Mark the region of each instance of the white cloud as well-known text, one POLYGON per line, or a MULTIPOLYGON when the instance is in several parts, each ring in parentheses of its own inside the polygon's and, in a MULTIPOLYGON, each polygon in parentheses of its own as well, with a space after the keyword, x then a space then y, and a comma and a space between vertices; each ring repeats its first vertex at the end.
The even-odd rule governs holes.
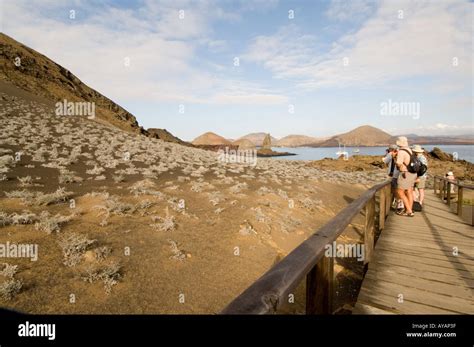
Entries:
POLYGON ((208 48, 211 52, 215 53, 217 52, 221 52, 227 49, 228 47, 227 41, 223 40, 209 40, 207 43, 208 48))
POLYGON ((276 78, 301 78, 306 75, 308 63, 311 63, 312 48, 316 42, 316 38, 312 35, 307 35, 301 34, 295 25, 290 25, 280 28, 276 34, 271 36, 258 36, 254 39, 247 52, 240 57, 245 60, 260 63, 272 72, 276 78))
POLYGON ((365 16, 368 16, 373 10, 376 4, 374 0, 332 0, 329 7, 325 14, 330 18, 341 21, 360 19, 365 16))
POLYGON ((237 94, 225 94, 236 83, 222 74, 222 65, 200 62, 195 54, 201 44, 213 50, 225 49, 226 41, 212 39, 212 22, 218 20, 239 20, 240 13, 227 12, 220 8, 215 1, 168 0, 158 1, 145 0, 137 9, 101 5, 90 1, 71 1, 67 3, 51 0, 46 2, 38 1, 15 1, 2 3, 4 32, 19 41, 44 54, 73 73, 84 82, 117 102, 138 101, 164 101, 184 103, 223 102, 234 102, 236 96, 244 101, 261 103, 265 100, 273 104, 277 98, 267 93, 257 94, 254 88, 247 89, 243 83, 237 94), (74 20, 68 19, 70 8, 77 12, 74 20), (180 18, 180 10, 184 10, 184 18, 180 18), (206 64, 207 69, 202 69, 202 63, 206 64))
MULTIPOLYGON (((284 28, 270 36, 257 36, 245 56, 252 61, 263 64, 277 78, 293 79, 297 81, 296 86, 308 91, 324 87, 380 86, 392 81, 396 82, 407 78, 428 77, 448 82, 453 91, 470 86, 471 63, 471 27, 470 16, 472 4, 465 1, 394 1, 386 0, 379 3, 374 15, 364 22, 358 30, 342 37, 333 43, 331 51, 322 51, 309 44, 316 39, 293 27, 288 30, 284 28), (458 66, 453 66, 453 58, 457 58, 458 66), (400 9, 403 11, 403 19, 398 18, 400 9)), ((340 8, 336 11, 333 5, 331 14, 339 18, 340 8)), ((364 2, 357 2, 348 7, 359 5, 365 12, 364 2)))

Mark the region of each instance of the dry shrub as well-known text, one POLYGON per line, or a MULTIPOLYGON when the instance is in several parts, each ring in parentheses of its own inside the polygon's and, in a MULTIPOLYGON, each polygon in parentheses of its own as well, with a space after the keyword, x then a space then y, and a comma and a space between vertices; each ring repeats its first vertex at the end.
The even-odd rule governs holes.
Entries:
POLYGON ((97 241, 89 239, 84 235, 75 233, 64 235, 60 238, 58 242, 63 252, 64 259, 63 264, 70 267, 74 266, 80 263, 84 254, 91 244, 92 245, 97 241))

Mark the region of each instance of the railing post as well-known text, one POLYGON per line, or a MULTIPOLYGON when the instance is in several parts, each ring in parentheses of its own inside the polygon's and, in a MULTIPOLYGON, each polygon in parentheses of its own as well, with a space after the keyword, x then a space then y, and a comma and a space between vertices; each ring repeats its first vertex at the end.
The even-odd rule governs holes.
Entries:
POLYGON ((379 221, 378 230, 380 231, 384 229, 386 213, 386 192, 385 187, 380 190, 379 203, 379 221))
POLYGON ((332 314, 334 282, 334 257, 327 257, 325 254, 321 259, 306 276, 306 314, 332 314))
POLYGON ((437 192, 438 188, 437 190, 437 180, 436 175, 433 179, 433 184, 434 194, 437 195, 438 195, 437 192))
POLYGON ((457 213, 460 217, 462 216, 463 204, 463 188, 460 184, 458 187, 457 209, 457 213))
POLYGON ((365 221, 364 236, 364 241, 365 255, 364 264, 371 262, 374 246, 374 227, 375 205, 375 194, 367 203, 365 209, 365 215, 366 217, 365 221))
POLYGON ((450 206, 451 202, 451 182, 448 181, 447 184, 447 205, 450 206))
POLYGON ((388 216, 391 206, 393 200, 392 189, 391 185, 392 184, 388 185, 384 188, 387 190, 386 197, 385 214, 385 216, 388 216))

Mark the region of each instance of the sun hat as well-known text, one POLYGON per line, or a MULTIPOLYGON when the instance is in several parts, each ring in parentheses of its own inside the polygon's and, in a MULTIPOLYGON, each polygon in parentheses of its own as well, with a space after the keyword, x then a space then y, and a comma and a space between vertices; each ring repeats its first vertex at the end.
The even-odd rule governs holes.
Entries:
POLYGON ((414 152, 419 153, 423 153, 424 151, 421 147, 420 145, 414 145, 412 149, 413 151, 414 152))
POLYGON ((398 146, 394 144, 390 145, 388 149, 391 150, 397 150, 398 148, 398 146))
POLYGON ((453 172, 451 171, 450 171, 445 175, 448 176, 454 176, 453 172))
POLYGON ((399 136, 396 141, 396 145, 400 147, 407 147, 408 145, 408 139, 404 136, 399 136))

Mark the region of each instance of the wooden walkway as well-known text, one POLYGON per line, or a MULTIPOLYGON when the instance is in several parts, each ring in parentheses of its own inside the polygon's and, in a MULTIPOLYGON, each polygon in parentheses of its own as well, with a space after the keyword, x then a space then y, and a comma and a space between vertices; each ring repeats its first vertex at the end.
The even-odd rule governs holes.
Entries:
POLYGON ((448 207, 431 191, 426 190, 424 211, 416 214, 413 218, 397 216, 392 212, 385 223, 385 227, 376 243, 374 255, 367 271, 353 314, 474 314, 474 228, 463 221, 455 214, 449 211, 448 207))

